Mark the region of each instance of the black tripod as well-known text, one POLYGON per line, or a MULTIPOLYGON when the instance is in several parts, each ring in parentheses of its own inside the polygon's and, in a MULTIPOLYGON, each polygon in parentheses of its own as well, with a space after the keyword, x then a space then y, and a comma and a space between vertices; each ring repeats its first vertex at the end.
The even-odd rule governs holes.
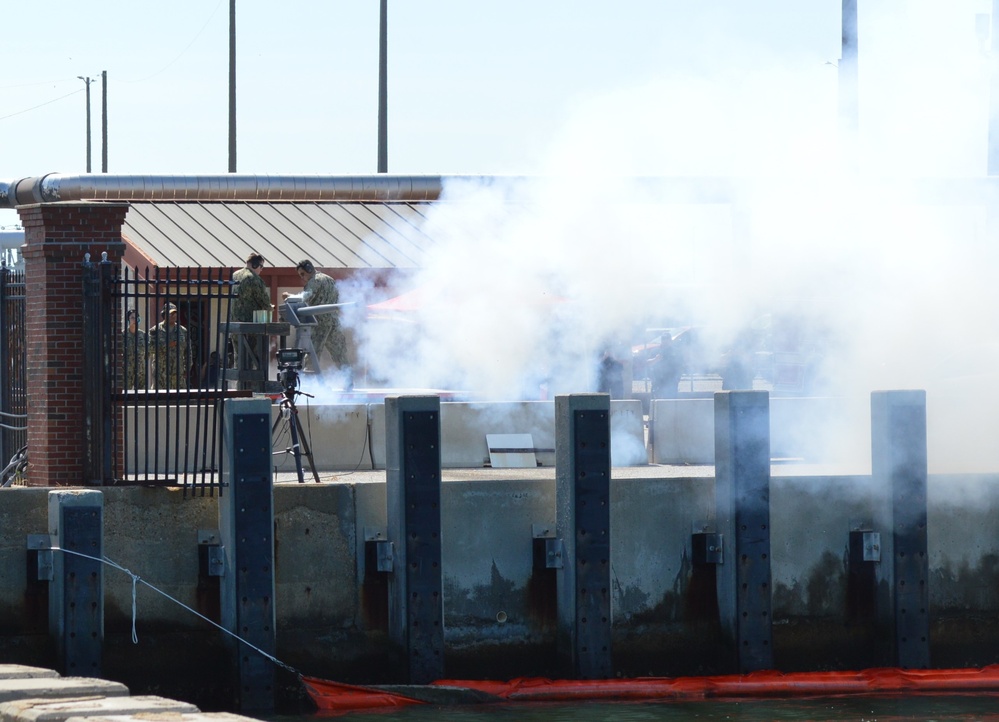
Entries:
POLYGON ((275 455, 293 453, 299 483, 305 483, 302 461, 302 453, 304 452, 308 460, 315 482, 320 484, 320 479, 316 470, 311 449, 303 432, 296 405, 294 399, 296 395, 303 393, 295 389, 286 388, 283 399, 280 404, 280 412, 272 429, 272 436, 285 417, 288 421, 291 446, 283 450, 274 452, 275 455))

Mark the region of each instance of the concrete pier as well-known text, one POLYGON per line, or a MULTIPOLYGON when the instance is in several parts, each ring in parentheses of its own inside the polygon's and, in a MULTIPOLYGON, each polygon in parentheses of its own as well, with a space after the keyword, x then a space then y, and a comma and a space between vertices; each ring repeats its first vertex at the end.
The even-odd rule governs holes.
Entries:
POLYGON ((70 719, 78 720, 113 719, 117 722, 140 721, 167 715, 170 722, 248 722, 251 718, 225 713, 203 713, 194 705, 152 695, 130 696, 128 688, 120 683, 95 678, 77 677, 63 677, 53 670, 22 665, 0 665, 0 722, 64 722, 70 719))

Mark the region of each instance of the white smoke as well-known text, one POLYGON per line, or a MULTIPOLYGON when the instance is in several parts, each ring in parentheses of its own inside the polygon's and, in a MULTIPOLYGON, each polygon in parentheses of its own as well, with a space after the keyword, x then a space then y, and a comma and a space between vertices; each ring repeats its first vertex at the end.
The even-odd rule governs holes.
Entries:
POLYGON ((896 2, 861 12, 860 133, 856 138, 840 135, 835 67, 747 50, 747 63, 710 69, 702 59, 695 76, 676 73, 583 102, 532 179, 450 184, 428 215, 424 231, 434 242, 405 290, 418 289, 419 307, 393 321, 354 318, 351 325, 368 373, 390 386, 461 389, 480 399, 534 399, 548 393, 594 390, 598 356, 604 348, 626 349, 641 326, 674 323, 701 325, 720 351, 739 330, 765 317, 797 316, 822 350, 827 393, 844 397, 863 417, 847 422, 848 441, 829 442, 864 456, 870 390, 923 387, 928 393, 931 465, 970 466, 998 463, 984 435, 976 431, 997 418, 972 414, 965 399, 983 408, 981 396, 999 377, 966 378, 995 344, 999 310, 985 201, 967 193, 942 195, 947 177, 982 175, 986 150, 988 60, 981 55, 970 5, 941 23, 936 3, 896 2), (740 189, 730 203, 719 200, 705 183, 661 183, 668 178, 724 178, 740 189))

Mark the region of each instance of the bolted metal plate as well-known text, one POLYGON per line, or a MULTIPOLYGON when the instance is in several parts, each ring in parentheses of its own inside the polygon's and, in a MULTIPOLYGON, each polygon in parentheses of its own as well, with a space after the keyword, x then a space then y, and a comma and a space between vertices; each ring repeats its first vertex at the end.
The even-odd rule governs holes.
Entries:
POLYGON ((224 550, 221 546, 215 545, 206 545, 208 554, 208 568, 207 572, 209 577, 223 577, 225 574, 225 559, 224 550))
POLYGON ((851 564, 859 564, 869 562, 881 562, 881 537, 880 533, 867 530, 852 530, 849 535, 849 558, 851 564))
POLYGON ((64 592, 62 613, 65 622, 63 643, 64 665, 67 674, 77 676, 100 676, 102 661, 103 631, 102 536, 102 509, 98 506, 66 506, 61 509, 62 523, 61 544, 66 551, 63 555, 63 574, 64 592))
POLYGON ((929 632, 929 579, 927 537, 927 465, 925 395, 912 392, 885 392, 888 403, 888 448, 886 452, 891 461, 890 470, 893 521, 895 622, 897 662, 900 666, 914 669, 930 667, 929 632))
POLYGON ((607 678, 612 676, 611 656, 610 593, 610 536, 609 485, 611 468, 609 410, 575 410, 574 415, 574 489, 575 555, 574 564, 576 584, 576 656, 579 675, 583 678, 607 678))
POLYGON ((370 544, 374 544, 375 548, 376 566, 376 571, 381 572, 392 572, 394 569, 394 546, 393 542, 383 539, 366 542, 370 544))
POLYGON ((401 468, 405 502, 404 516, 406 569, 407 609, 406 625, 409 638, 409 660, 410 682, 423 683, 439 678, 443 671, 444 640, 443 635, 443 604, 441 558, 440 467, 440 444, 439 411, 403 411, 402 416, 402 451, 401 468))
POLYGON ((728 597, 719 601, 731 615, 728 620, 734 629, 739 671, 747 672, 773 668, 772 639, 769 498, 770 475, 769 396, 765 391, 729 391, 715 395, 716 462, 718 518, 724 520, 723 532, 731 566, 718 567, 723 578, 719 586, 728 597))
MULTIPOLYGON (((228 503, 232 504, 234 529, 230 541, 236 568, 229 570, 234 584, 233 598, 236 602, 235 619, 242 639, 268 652, 273 652, 274 641, 273 620, 274 561, 273 556, 273 494, 271 482, 271 430, 269 413, 244 413, 237 416, 238 434, 234 434, 231 474, 233 493, 228 503)), ((273 703, 274 667, 261 654, 239 654, 240 705, 246 709, 265 709, 273 703)))
POLYGON ((551 569, 562 569, 564 565, 564 546, 561 539, 553 538, 544 538, 545 548, 545 567, 551 569))
POLYGON ((724 562, 723 551, 723 535, 715 532, 694 532, 691 539, 692 557, 693 562, 697 564, 721 564, 724 562))

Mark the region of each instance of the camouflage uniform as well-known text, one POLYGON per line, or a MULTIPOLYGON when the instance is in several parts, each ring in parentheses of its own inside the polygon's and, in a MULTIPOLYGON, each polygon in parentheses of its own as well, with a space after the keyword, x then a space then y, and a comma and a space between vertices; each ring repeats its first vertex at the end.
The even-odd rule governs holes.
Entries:
MULTIPOLYGON (((237 295, 232 303, 231 320, 235 322, 252 322, 254 310, 271 310, 270 292, 265 282, 258 275, 248 268, 243 268, 233 274, 232 279, 236 285, 235 291, 237 295)), ((251 354, 259 358, 261 355, 257 348, 259 338, 255 335, 246 335, 243 339, 251 354)), ((250 368, 250 364, 245 364, 241 361, 237 361, 237 368, 250 368)), ((260 358, 261 364, 266 365, 266 359, 260 358)))
POLYGON ((236 286, 235 291, 237 295, 232 305, 231 317, 234 322, 251 322, 253 318, 253 312, 257 310, 271 310, 271 304, 270 293, 266 284, 261 277, 248 268, 243 268, 233 274, 232 279, 236 286))
POLYGON ((190 352, 187 329, 178 323, 168 326, 165 319, 149 331, 153 381, 156 389, 187 388, 187 376, 190 366, 190 352))
POLYGON ((132 332, 126 329, 124 336, 124 385, 126 389, 147 389, 146 375, 147 371, 147 334, 143 331, 139 330, 132 332))
MULTIPOLYGON (((317 325, 312 332, 312 338, 317 341, 322 339, 323 348, 316 347, 317 354, 322 354, 324 348, 332 363, 339 368, 347 367, 347 357, 346 340, 341 327, 339 309, 331 313, 316 316, 317 325)), ((339 302, 339 294, 334 278, 317 271, 304 287, 303 297, 308 306, 335 304, 339 302)))

